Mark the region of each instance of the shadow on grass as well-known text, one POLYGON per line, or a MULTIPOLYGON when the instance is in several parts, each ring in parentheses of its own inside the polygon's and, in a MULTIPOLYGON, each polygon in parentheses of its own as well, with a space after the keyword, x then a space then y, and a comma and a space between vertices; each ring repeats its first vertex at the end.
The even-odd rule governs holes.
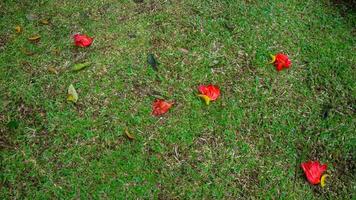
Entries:
POLYGON ((330 0, 330 6, 334 6, 338 9, 342 16, 348 16, 350 14, 356 14, 356 0, 330 0))

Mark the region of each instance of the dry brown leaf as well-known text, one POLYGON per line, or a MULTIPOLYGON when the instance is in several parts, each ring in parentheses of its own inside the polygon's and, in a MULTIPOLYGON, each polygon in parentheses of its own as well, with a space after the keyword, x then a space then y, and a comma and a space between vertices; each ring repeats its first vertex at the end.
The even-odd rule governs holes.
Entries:
POLYGON ((16 26, 15 29, 15 30, 17 33, 21 33, 22 32, 22 28, 20 26, 16 26))
POLYGON ((179 48, 180 51, 184 53, 189 53, 189 50, 184 48, 179 48))
POLYGON ((22 48, 22 50, 21 48, 22 52, 28 56, 31 56, 35 54, 34 52, 27 50, 29 49, 22 48))
POLYGON ((125 133, 128 139, 129 138, 130 140, 134 140, 135 138, 132 134, 131 135, 126 127, 125 132, 125 133))
POLYGON ((55 49, 52 50, 52 54, 56 55, 56 56, 60 55, 60 51, 59 50, 55 48, 55 49))
POLYGON ((40 23, 44 25, 48 25, 49 24, 49 20, 47 19, 44 19, 40 20, 40 23))
POLYGON ((53 67, 48 67, 48 71, 54 74, 58 74, 58 71, 53 67))
POLYGON ((31 41, 36 42, 40 40, 41 36, 39 35, 34 35, 34 36, 27 38, 31 41))

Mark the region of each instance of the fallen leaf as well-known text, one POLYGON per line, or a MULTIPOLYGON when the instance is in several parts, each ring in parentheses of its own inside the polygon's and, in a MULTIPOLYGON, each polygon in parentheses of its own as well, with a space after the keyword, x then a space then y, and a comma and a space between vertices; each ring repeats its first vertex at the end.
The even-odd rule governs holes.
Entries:
POLYGON ((45 117, 46 115, 46 113, 41 111, 40 110, 39 114, 41 117, 45 117))
POLYGON ((67 101, 72 101, 70 102, 76 103, 78 99, 78 95, 73 85, 71 84, 68 88, 67 101))
POLYGON ((34 20, 38 19, 38 15, 37 15, 33 13, 30 13, 25 15, 27 17, 25 18, 31 21, 35 21, 34 20))
POLYGON ((84 62, 86 63, 81 63, 75 64, 72 68, 73 71, 78 71, 83 69, 91 65, 91 62, 84 62))
POLYGON ((129 138, 130 140, 134 140, 135 138, 132 134, 131 135, 126 127, 125 132, 125 133, 128 139, 129 138))
POLYGON ((185 54, 189 53, 189 50, 184 48, 179 48, 179 50, 183 53, 187 53, 185 54))
POLYGON ((22 48, 22 50, 21 48, 22 52, 28 56, 31 56, 35 54, 34 52, 27 50, 29 49, 22 48))
POLYGON ((35 35, 33 36, 28 38, 30 41, 35 42, 39 41, 41 37, 40 35, 35 35))
POLYGON ((58 74, 58 71, 53 67, 48 67, 48 71, 54 74, 58 74))
POLYGON ((149 54, 147 58, 147 61, 152 68, 156 71, 158 71, 158 67, 157 67, 159 63, 157 62, 153 54, 149 54))
POLYGON ((16 26, 15 29, 16 33, 21 33, 22 31, 21 27, 20 26, 16 26))
POLYGON ((52 50, 52 54, 56 55, 57 56, 61 55, 60 54, 60 50, 59 50, 56 48, 52 50))
POLYGON ((41 21, 40 19, 40 23, 44 25, 48 25, 49 23, 50 22, 46 19, 42 19, 41 21))

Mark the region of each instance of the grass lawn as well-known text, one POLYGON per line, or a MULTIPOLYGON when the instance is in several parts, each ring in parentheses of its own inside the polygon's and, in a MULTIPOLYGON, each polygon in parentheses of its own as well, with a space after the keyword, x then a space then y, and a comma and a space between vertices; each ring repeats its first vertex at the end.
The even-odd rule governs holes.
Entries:
POLYGON ((68 0, 2 0, 0 4, 0 186, 0 199, 349 199, 356 198, 356 146, 355 121, 356 97, 355 84, 356 70, 355 41, 356 13, 352 5, 339 1, 321 0, 100 0, 72 1, 68 0), (323 188, 309 184, 299 164, 308 160, 317 160, 328 165, 327 185, 323 188), (207 106, 197 97, 199 84, 217 84, 221 89, 221 97, 207 106), (290 69, 279 72, 269 63, 270 55, 280 52, 288 54, 293 63, 290 69), (157 97, 176 102, 171 110, 160 118, 152 116, 151 104, 157 97), (71 36, 79 32, 95 37, 93 45, 87 48, 75 48, 71 36), (75 104, 66 102, 67 88, 71 83, 77 90, 80 100, 75 104), (150 52, 155 55, 159 63, 157 73, 147 63, 147 56, 150 52), (77 72, 70 71, 74 63, 91 62, 91 66, 77 72), (125 137, 125 128, 134 136, 134 141, 125 137), (27 40, 34 35, 42 36, 38 42, 27 40), (21 34, 15 31, 16 26, 23 28, 21 34), (47 68, 55 68, 58 74, 51 73, 47 68))

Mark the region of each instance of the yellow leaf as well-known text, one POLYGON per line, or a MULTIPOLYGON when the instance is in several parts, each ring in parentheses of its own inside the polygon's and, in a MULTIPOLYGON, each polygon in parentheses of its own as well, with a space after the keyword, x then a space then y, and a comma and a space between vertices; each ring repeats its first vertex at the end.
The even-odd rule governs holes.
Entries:
POLYGON ((321 187, 325 187, 326 183, 325 182, 326 177, 329 177, 329 175, 325 174, 321 177, 321 179, 320 183, 321 187))
POLYGON ((67 101, 70 101, 76 103, 78 99, 78 95, 73 85, 71 84, 68 88, 67 101))
POLYGON ((198 96, 200 97, 205 101, 206 105, 209 105, 211 100, 211 98, 205 95, 199 94, 198 96))
POLYGON ((48 71, 54 74, 58 74, 58 71, 53 67, 48 67, 48 71))
POLYGON ((272 59, 270 62, 270 64, 274 63, 276 60, 276 56, 272 55, 270 55, 272 59))
POLYGON ((34 36, 27 38, 31 41, 37 41, 42 37, 39 35, 34 35, 34 36))
POLYGON ((46 19, 43 19, 39 22, 44 25, 48 25, 49 23, 50 22, 46 19))
POLYGON ((126 127, 125 132, 126 135, 130 140, 134 140, 135 138, 132 134, 131 135, 126 127))
POLYGON ((17 26, 16 25, 15 30, 17 33, 21 33, 22 31, 21 27, 19 26, 17 26))

